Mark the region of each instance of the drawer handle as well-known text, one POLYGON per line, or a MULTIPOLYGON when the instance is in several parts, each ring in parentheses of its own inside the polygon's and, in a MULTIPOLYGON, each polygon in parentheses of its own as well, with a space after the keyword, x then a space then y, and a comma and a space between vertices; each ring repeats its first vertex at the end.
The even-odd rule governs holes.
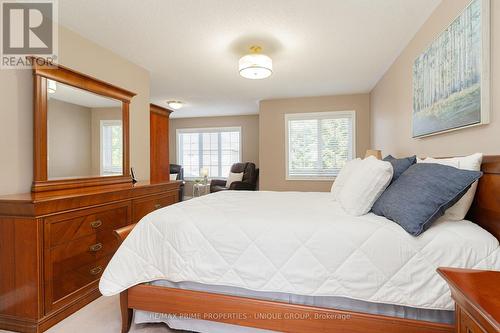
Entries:
POLYGON ((154 208, 155 206, 155 209, 158 209, 162 207, 162 205, 160 204, 155 204, 154 208))
POLYGON ((101 220, 97 220, 95 221, 94 221, 90 223, 91 227, 95 229, 99 228, 102 224, 102 221, 101 220))
POLYGON ((90 251, 92 252, 96 252, 100 251, 103 247, 102 243, 96 243, 98 244, 91 245, 89 248, 90 251))
POLYGON ((101 273, 103 269, 101 266, 97 266, 97 267, 90 269, 90 274, 93 275, 97 275, 101 273))

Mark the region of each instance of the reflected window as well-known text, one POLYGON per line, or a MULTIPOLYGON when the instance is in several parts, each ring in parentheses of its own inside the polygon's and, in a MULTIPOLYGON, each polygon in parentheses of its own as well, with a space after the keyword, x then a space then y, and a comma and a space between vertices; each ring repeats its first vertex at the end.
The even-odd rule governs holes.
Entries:
POLYGON ((122 147, 122 120, 101 120, 101 150, 102 154, 101 161, 101 175, 121 175, 122 173, 123 154, 122 147))

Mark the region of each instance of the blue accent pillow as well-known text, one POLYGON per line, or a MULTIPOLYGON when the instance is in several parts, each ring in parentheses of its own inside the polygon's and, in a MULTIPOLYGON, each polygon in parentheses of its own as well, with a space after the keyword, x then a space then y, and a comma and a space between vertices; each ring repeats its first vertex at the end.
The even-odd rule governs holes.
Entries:
POLYGON ((397 159, 392 156, 393 155, 387 155, 383 160, 391 163, 394 171, 393 176, 391 183, 393 182, 404 172, 411 166, 416 163, 416 155, 409 157, 397 159))
POLYGON ((472 184, 482 176, 482 172, 457 169, 453 167, 434 163, 419 163, 411 166, 393 183, 383 193, 375 203, 371 210, 377 215, 384 216, 400 225, 404 230, 416 237, 429 228, 434 221, 443 215, 446 210, 453 205, 465 194, 472 184))

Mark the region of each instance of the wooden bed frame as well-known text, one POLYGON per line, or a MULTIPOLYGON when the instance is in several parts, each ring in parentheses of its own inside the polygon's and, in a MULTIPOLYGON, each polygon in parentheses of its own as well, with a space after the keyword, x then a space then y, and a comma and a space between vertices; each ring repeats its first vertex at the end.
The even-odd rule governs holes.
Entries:
MULTIPOLYGON (((398 332, 413 333, 450 333, 454 331, 453 325, 405 319, 380 315, 376 315, 272 301, 210 293, 139 284, 123 291, 120 295, 122 322, 122 333, 129 332, 134 309, 142 310, 172 315, 251 327, 291 333, 324 332, 367 333, 374 332, 394 333, 398 332)), ((500 156, 484 156, 482 167, 484 175, 480 180, 474 201, 467 218, 477 223, 500 240, 500 156)), ((132 229, 133 225, 116 231, 118 237, 123 240, 132 229)))

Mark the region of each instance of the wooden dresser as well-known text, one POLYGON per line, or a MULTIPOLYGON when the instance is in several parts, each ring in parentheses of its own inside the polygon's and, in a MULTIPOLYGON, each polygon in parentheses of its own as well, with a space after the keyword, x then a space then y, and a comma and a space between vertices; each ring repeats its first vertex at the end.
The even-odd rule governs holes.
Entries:
POLYGON ((456 303, 455 314, 456 333, 496 333, 500 332, 500 272, 453 268, 439 268, 438 272, 446 281, 450 288, 452 297, 456 303))
POLYGON ((133 184, 129 183, 6 196, 0 198, 0 329, 4 329, 25 332, 42 332, 101 295, 98 290, 98 279, 120 244, 111 232, 115 229, 137 222, 146 214, 156 209, 170 205, 178 201, 179 182, 169 182, 154 184, 147 182, 133 184))

